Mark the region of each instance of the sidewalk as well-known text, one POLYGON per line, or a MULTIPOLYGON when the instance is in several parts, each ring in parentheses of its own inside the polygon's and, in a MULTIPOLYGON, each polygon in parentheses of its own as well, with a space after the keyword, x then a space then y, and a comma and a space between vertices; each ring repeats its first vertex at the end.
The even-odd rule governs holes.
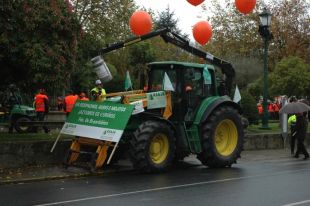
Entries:
MULTIPOLYGON (((0 170, 0 184, 18 184, 36 181, 52 180, 57 179, 76 178, 90 176, 94 176, 109 175, 124 172, 132 171, 131 163, 127 160, 120 160, 118 163, 112 166, 107 166, 103 169, 93 173, 87 168, 75 167, 70 167, 67 169, 63 168, 62 165, 55 165, 48 167, 34 167, 24 168, 5 170, 0 170)), ((277 158, 286 158, 290 157, 290 153, 288 149, 278 149, 276 150, 261 150, 243 151, 241 155, 242 157, 238 162, 240 165, 243 162, 256 161, 273 159, 277 158)), ((191 155, 193 156, 186 157, 184 161, 188 164, 192 164, 194 166, 198 166, 202 164, 196 159, 195 155, 191 155)))

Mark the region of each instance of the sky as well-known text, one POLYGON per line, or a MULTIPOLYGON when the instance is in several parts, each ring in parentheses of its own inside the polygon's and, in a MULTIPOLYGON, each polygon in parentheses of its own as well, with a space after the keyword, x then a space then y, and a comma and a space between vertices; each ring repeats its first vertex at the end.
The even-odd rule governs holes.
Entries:
POLYGON ((175 15, 175 17, 179 20, 178 25, 180 29, 191 37, 192 35, 192 26, 199 21, 206 20, 206 16, 207 16, 202 10, 202 9, 201 5, 203 5, 208 6, 207 3, 203 3, 200 5, 196 6, 194 6, 190 4, 185 0, 135 0, 136 3, 140 6, 142 6, 146 8, 150 8, 155 11, 155 13, 163 11, 167 8, 168 4, 169 6, 171 11, 174 11, 175 15))

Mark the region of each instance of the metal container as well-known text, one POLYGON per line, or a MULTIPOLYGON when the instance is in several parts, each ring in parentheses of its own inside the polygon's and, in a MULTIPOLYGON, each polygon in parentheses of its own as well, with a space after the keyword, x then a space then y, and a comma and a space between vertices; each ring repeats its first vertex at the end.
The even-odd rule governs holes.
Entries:
POLYGON ((97 75, 102 82, 102 83, 106 83, 112 80, 113 78, 110 71, 108 67, 104 61, 101 56, 97 56, 93 58, 92 57, 91 61, 93 65, 93 67, 97 75))

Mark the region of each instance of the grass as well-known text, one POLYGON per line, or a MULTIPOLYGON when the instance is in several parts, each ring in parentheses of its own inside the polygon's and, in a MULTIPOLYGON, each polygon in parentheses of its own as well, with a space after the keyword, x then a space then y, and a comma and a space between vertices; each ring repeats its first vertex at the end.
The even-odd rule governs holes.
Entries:
POLYGON ((256 125, 252 124, 254 125, 249 125, 249 128, 248 126, 247 131, 249 134, 253 134, 270 133, 279 133, 281 132, 281 128, 280 127, 279 122, 270 122, 268 125, 270 129, 261 129, 262 125, 260 124, 256 125))
MULTIPOLYGON (((281 128, 279 122, 280 121, 275 120, 271 120, 268 124, 268 125, 270 129, 261 129, 262 124, 261 123, 257 125, 249 125, 248 129, 247 127, 247 132, 250 134, 254 134, 271 133, 281 133, 281 128)), ((308 132, 310 132, 310 122, 308 125, 308 132)), ((290 132, 290 130, 288 127, 288 132, 290 132)))
MULTIPOLYGON (((0 142, 7 141, 25 141, 44 140, 54 140, 57 138, 58 134, 58 132, 57 131, 53 131, 48 134, 42 133, 44 132, 34 133, 27 133, 23 134, 15 133, 11 134, 7 133, 0 133, 0 142)), ((72 139, 73 137, 74 136, 65 135, 61 135, 61 139, 72 139)))

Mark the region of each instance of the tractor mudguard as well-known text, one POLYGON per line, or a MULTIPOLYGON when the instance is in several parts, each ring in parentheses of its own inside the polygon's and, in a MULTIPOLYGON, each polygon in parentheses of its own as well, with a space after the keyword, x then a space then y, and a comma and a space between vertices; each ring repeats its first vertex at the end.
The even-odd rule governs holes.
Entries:
POLYGON ((156 115, 152 113, 146 112, 144 112, 139 114, 131 116, 131 117, 125 129, 125 134, 129 132, 130 133, 136 130, 139 126, 140 125, 144 122, 148 120, 151 120, 163 122, 167 123, 174 131, 175 132, 177 131, 176 126, 170 121, 162 117, 163 116, 156 115))
POLYGON ((158 116, 151 113, 146 112, 142 112, 144 113, 141 113, 142 118, 148 120, 156 120, 164 122, 168 124, 174 131, 175 132, 177 131, 175 125, 170 121, 166 119, 161 116, 158 116))
POLYGON ((217 107, 221 107, 225 105, 227 105, 237 109, 240 114, 242 114, 242 110, 240 106, 236 103, 232 101, 231 100, 228 96, 212 96, 214 97, 209 97, 203 100, 197 112, 195 117, 194 124, 199 125, 200 125, 200 123, 205 121, 209 116, 217 107))

